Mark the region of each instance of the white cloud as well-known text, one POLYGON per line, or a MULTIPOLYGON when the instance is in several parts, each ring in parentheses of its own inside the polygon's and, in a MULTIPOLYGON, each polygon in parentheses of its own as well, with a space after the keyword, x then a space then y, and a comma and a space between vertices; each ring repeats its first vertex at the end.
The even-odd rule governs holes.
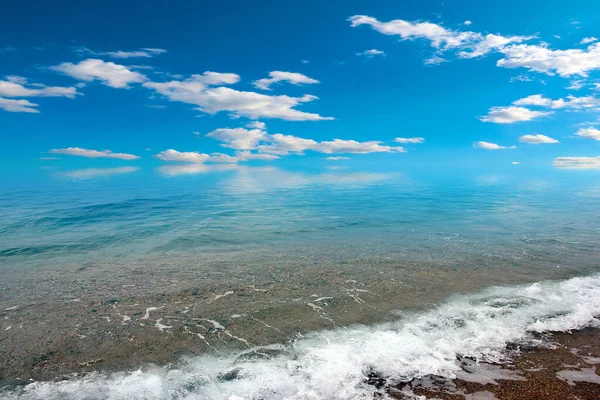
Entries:
POLYGON ((510 164, 515 165, 519 165, 520 163, 521 162, 514 161, 510 164))
POLYGON ((586 86, 586 84, 584 80, 576 80, 578 79, 571 81, 570 85, 567 87, 566 88, 566 89, 573 90, 579 90, 586 86))
POLYGON ((68 147, 70 148, 54 149, 50 150, 50 153, 55 154, 60 154, 76 156, 91 158, 109 158, 126 160, 130 160, 139 159, 140 157, 136 155, 124 153, 114 153, 110 150, 101 150, 103 151, 85 149, 77 147, 68 147))
POLYGON ((40 113, 38 109, 34 109, 39 105, 23 99, 18 100, 12 99, 8 99, 0 97, 0 109, 10 112, 40 113))
POLYGON ((467 26, 471 25, 472 23, 473 22, 469 20, 465 20, 463 24, 467 26))
POLYGON ((244 92, 221 86, 215 87, 210 86, 222 84, 233 84, 239 82, 239 76, 235 74, 226 74, 211 72, 206 72, 202 75, 194 75, 186 80, 165 82, 146 82, 143 86, 156 90, 160 94, 171 100, 197 105, 199 110, 210 114, 214 114, 223 111, 228 111, 238 117, 247 117, 252 119, 265 118, 275 118, 298 121, 305 120, 331 120, 331 117, 324 117, 317 114, 299 111, 294 108, 300 104, 317 100, 316 96, 306 95, 299 97, 292 97, 284 95, 272 96, 254 92, 244 92))
MULTIPOLYGON (((519 43, 531 39, 531 37, 519 36, 504 37, 500 35, 490 34, 484 35, 478 32, 464 31, 453 31, 445 28, 437 24, 428 22, 411 22, 399 19, 386 22, 380 22, 375 18, 363 15, 356 15, 349 18, 352 27, 363 25, 368 25, 382 34, 399 36, 403 40, 425 39, 430 41, 433 48, 444 50, 458 48, 463 49, 457 54, 463 58, 472 58, 482 56, 494 50, 497 50, 511 43, 519 43)), ((470 25, 470 21, 466 21, 465 25, 470 25)))
POLYGON ((437 55, 433 55, 425 60, 424 63, 426 65, 438 65, 448 61, 448 60, 445 59, 437 55))
POLYGON ((203 153, 191 152, 181 152, 171 149, 167 149, 169 150, 162 151, 155 156, 158 159, 162 161, 175 162, 198 163, 203 163, 210 160, 211 156, 207 154, 203 153))
POLYGON ((545 44, 537 45, 517 44, 504 47, 498 50, 506 57, 498 60, 497 65, 501 67, 510 68, 527 68, 531 71, 545 73, 549 75, 557 74, 563 77, 568 77, 574 75, 586 77, 589 72, 600 68, 600 43, 594 43, 584 50, 580 49, 556 50, 549 49, 545 44))
POLYGON ((522 107, 510 106, 508 107, 492 107, 486 116, 479 117, 482 122, 500 123, 505 124, 531 120, 552 114, 552 112, 535 111, 522 107))
POLYGON ((544 97, 540 94, 531 95, 513 102, 512 104, 516 106, 537 106, 548 107, 554 109, 594 109, 600 107, 600 99, 593 96, 587 96, 577 97, 570 95, 566 97, 566 99, 561 98, 556 100, 544 97))
POLYGON ((473 144, 474 147, 489 150, 513 149, 517 147, 516 146, 512 146, 508 147, 504 146, 501 146, 497 144, 483 141, 479 141, 473 144))
POLYGON ((231 128, 219 128, 207 134, 206 136, 214 139, 223 142, 222 146, 238 150, 251 150, 256 148, 259 142, 263 141, 266 137, 266 131, 259 129, 231 128))
POLYGON ((324 141, 320 142, 310 139, 306 139, 290 135, 276 134, 269 136, 270 140, 270 144, 258 146, 258 150, 265 153, 283 155, 290 153, 301 154, 307 150, 328 154, 336 153, 359 154, 377 153, 406 152, 401 146, 391 146, 383 145, 378 141, 359 142, 354 140, 347 140, 335 139, 331 141, 324 141))
POLYGON ((400 143, 408 143, 417 144, 424 143, 425 141, 425 139, 421 137, 403 138, 398 137, 398 138, 395 139, 395 142, 400 143))
POLYGON ((247 122, 246 127, 254 129, 266 130, 266 125, 264 122, 258 121, 252 121, 248 123, 247 122))
POLYGON ((300 61, 304 64, 308 64, 310 62, 307 60, 302 60, 300 61))
POLYGON ((561 169, 600 169, 600 157, 557 157, 553 162, 554 167, 561 169))
POLYGON ((108 86, 115 88, 128 88, 130 83, 140 83, 146 81, 146 77, 138 72, 132 71, 125 66, 97 59, 88 59, 75 64, 66 62, 50 68, 55 71, 65 74, 79 80, 88 81, 98 80, 108 86))
POLYGON ((9 76, 4 80, 0 80, 0 96, 9 97, 64 97, 73 98, 78 94, 76 87, 67 87, 47 86, 40 84, 29 84, 26 78, 15 76, 9 76))
POLYGON ((252 153, 248 151, 237 152, 235 156, 219 153, 214 153, 210 154, 194 152, 180 152, 169 148, 168 150, 162 151, 155 156, 158 160, 169 162, 176 162, 200 164, 207 163, 236 163, 241 161, 256 160, 265 160, 267 161, 276 159, 280 157, 273 155, 252 153))
POLYGON ((135 172, 139 170, 139 167, 118 167, 114 168, 95 168, 83 169, 68 171, 58 174, 62 177, 66 178, 82 180, 95 178, 100 177, 104 177, 116 175, 120 175, 135 172))
POLYGON ((362 52, 357 52, 356 55, 359 56, 364 56, 368 58, 372 58, 376 56, 385 56, 385 52, 380 50, 374 49, 370 49, 362 52))
POLYGON ((531 39, 532 37, 519 36, 505 37, 500 35, 488 34, 476 40, 475 44, 469 45, 470 51, 462 51, 458 53, 459 57, 464 58, 473 58, 482 56, 494 51, 496 51, 511 43, 519 43, 531 39))
POLYGON ((115 58, 123 58, 121 59, 130 58, 150 58, 167 52, 167 50, 158 48, 143 48, 138 50, 132 51, 119 51, 99 52, 83 47, 81 47, 75 50, 79 52, 97 56, 101 56, 106 55, 115 58))
POLYGON ((329 156, 331 157, 326 157, 326 160, 333 161, 350 160, 350 158, 349 157, 339 156, 329 156))
POLYGON ((531 95, 521 99, 515 101, 511 104, 518 106, 524 106, 528 105, 539 106, 549 106, 552 104, 552 100, 544 97, 540 94, 534 94, 536 95, 531 95))
POLYGON ((582 138, 586 139, 590 139, 598 141, 600 141, 600 130, 597 129, 593 127, 589 127, 587 128, 583 128, 578 131, 574 134, 582 138))
POLYGON ((276 83, 283 82, 287 82, 294 85, 310 84, 314 84, 321 83, 317 80, 309 77, 300 73, 289 72, 281 71, 273 71, 269 73, 269 78, 264 78, 253 82, 253 86, 260 89, 265 90, 271 90, 271 85, 276 83))
POLYGON ((581 40, 580 44, 587 44, 592 43, 598 41, 598 39, 594 37, 586 37, 581 40))
POLYGON ((402 40, 410 40, 419 38, 430 40, 433 47, 438 48, 453 48, 475 39, 476 35, 474 32, 460 32, 448 30, 436 24, 427 22, 411 22, 399 19, 386 22, 380 22, 375 18, 364 15, 356 15, 349 18, 352 27, 356 27, 360 25, 368 25, 382 34, 400 36, 402 40))
POLYGON ((274 160, 279 158, 279 156, 274 155, 270 154, 254 153, 252 153, 248 151, 241 151, 236 153, 236 157, 241 161, 254 160, 262 160, 269 161, 274 160))
POLYGON ((550 137, 540 134, 527 134, 529 135, 524 135, 520 137, 519 141, 523 143, 536 144, 550 144, 559 143, 559 141, 550 137))
POLYGON ((572 109, 587 109, 600 107, 600 99, 592 96, 574 97, 576 96, 567 96, 567 99, 560 99, 552 101, 551 107, 555 109, 569 108, 572 109))

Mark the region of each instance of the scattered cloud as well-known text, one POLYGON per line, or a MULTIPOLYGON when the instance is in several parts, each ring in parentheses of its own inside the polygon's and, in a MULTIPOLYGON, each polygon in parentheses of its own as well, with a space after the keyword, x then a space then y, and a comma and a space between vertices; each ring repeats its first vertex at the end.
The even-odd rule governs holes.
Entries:
POLYGON ((110 158, 115 159, 130 160, 139 159, 140 157, 136 155, 124 153, 114 153, 110 150, 104 150, 100 151, 96 150, 92 150, 76 147, 67 147, 69 148, 55 149, 50 150, 50 153, 55 154, 60 154, 76 156, 84 157, 89 158, 110 158))
POLYGON ((427 58, 424 62, 425 65, 438 65, 448 61, 448 60, 445 59, 437 55, 434 55, 429 58, 427 58))
POLYGON ((137 50, 131 51, 115 51, 101 52, 95 51, 85 47, 80 47, 76 49, 77 52, 96 56, 109 56, 115 58, 119 58, 123 59, 130 58, 150 58, 167 52, 167 50, 158 48, 142 48, 137 50))
POLYGON ((27 78, 16 76, 7 76, 5 80, 0 80, 0 96, 9 97, 63 97, 74 98, 78 93, 76 87, 67 87, 47 86, 42 84, 28 83, 27 78))
POLYGON ((254 129, 266 130, 266 125, 264 122, 258 121, 252 121, 248 123, 247 122, 246 127, 254 129))
POLYGON ((94 168, 73 170, 60 173, 59 176, 66 178, 72 179, 83 180, 95 178, 100 177, 106 177, 115 175, 119 175, 131 173, 138 171, 141 168, 128 166, 129 167, 103 168, 94 168))
POLYGON ((595 43, 584 49, 552 50, 545 44, 536 45, 518 44, 504 47, 499 50, 505 57, 497 61, 497 66, 508 68, 526 68, 530 71, 534 71, 551 75, 557 74, 562 77, 569 77, 575 75, 587 77, 589 72, 595 70, 600 69, 600 43, 595 43))
POLYGON ((362 52, 357 52, 356 55, 359 56, 363 56, 368 58, 372 58, 376 56, 385 56, 385 52, 380 50, 374 49, 370 49, 362 52))
POLYGON ((521 162, 514 161, 510 164, 515 165, 519 165, 520 163, 521 162))
POLYGON ((290 135, 275 134, 269 136, 271 143, 259 146, 258 151, 270 154, 285 155, 290 153, 301 154, 308 150, 328 154, 336 153, 349 154, 385 153, 400 152, 406 152, 401 146, 391 146, 383 145, 382 142, 376 141, 359 142, 354 140, 349 140, 335 139, 331 141, 324 141, 320 142, 310 139, 306 139, 290 135))
MULTIPOLYGON (((519 36, 513 36, 507 37, 494 34, 490 34, 484 35, 478 32, 466 31, 455 31, 447 29, 438 24, 427 22, 412 22, 399 19, 386 22, 382 22, 372 17, 364 15, 356 15, 349 18, 352 27, 356 27, 362 25, 368 25, 382 34, 399 36, 403 40, 424 39, 430 41, 432 47, 442 51, 450 49, 459 49, 458 56, 462 58, 473 58, 482 56, 492 51, 498 50, 510 44, 519 43, 530 39, 533 37, 519 36)), ((470 25, 470 21, 466 21, 465 25, 470 25)))
POLYGON ((593 127, 589 127, 587 128, 583 128, 578 131, 574 134, 582 138, 586 139, 590 139, 598 141, 600 141, 600 130, 597 129, 593 127))
POLYGON ((332 120, 332 117, 326 117, 313 113, 304 112, 294 109, 301 104, 317 100, 317 96, 307 95, 300 97, 292 97, 284 95, 271 96, 259 93, 238 91, 224 86, 213 87, 214 85, 229 84, 235 84, 241 79, 238 75, 230 73, 205 72, 201 75, 193 75, 189 78, 181 81, 175 80, 168 82, 147 82, 142 85, 152 89, 171 100, 196 105, 199 111, 211 114, 215 114, 222 111, 227 111, 237 117, 246 117, 251 119, 268 118, 275 118, 295 121, 314 120, 332 120))
POLYGON ((548 98, 543 97, 543 95, 539 94, 534 94, 536 95, 531 95, 521 99, 514 101, 512 104, 516 106, 551 106, 552 100, 548 98))
POLYGON ((600 169, 600 157, 557 157, 553 162, 553 166, 560 169, 600 169))
POLYGON ((473 21, 467 20, 463 22, 464 25, 469 26, 473 23, 471 22, 473 21))
POLYGON ((199 164, 208 163, 236 163, 241 161, 258 160, 265 160, 267 161, 276 159, 280 157, 273 155, 253 153, 246 151, 238 152, 235 156, 219 153, 214 153, 210 154, 194 152, 180 152, 169 148, 168 150, 162 151, 155 156, 158 160, 169 162, 175 162, 199 164))
POLYGON ((552 112, 535 111, 524 107, 510 106, 508 107, 492 107, 489 111, 487 115, 479 118, 482 122, 487 122, 505 124, 531 120, 552 114, 552 112))
POLYGON ((76 79, 89 82, 97 80, 108 86, 115 88, 128 88, 131 83, 140 83, 148 80, 145 76, 137 72, 133 71, 122 65, 97 59, 87 59, 76 64, 66 62, 56 66, 50 67, 50 69, 72 77, 76 79))
POLYGON ((480 148, 488 150, 497 150, 508 149, 512 149, 516 148, 516 146, 512 146, 508 147, 504 146, 501 146, 497 144, 483 141, 477 141, 479 142, 475 142, 473 146, 477 148, 480 148))
POLYGON ((594 37, 586 37, 581 40, 580 44, 584 44, 583 45, 591 43, 598 41, 598 39, 594 37))
POLYGON ((261 129, 230 128, 229 128, 219 128, 207 134, 206 136, 222 142, 224 142, 221 146, 238 150, 252 150, 256 148, 259 142, 265 140, 267 135, 265 131, 261 129))
POLYGON ((8 99, 0 97, 0 109, 10 112, 40 113, 35 107, 39 105, 30 101, 22 99, 18 100, 12 99, 8 99))
POLYGON ((282 82, 287 82, 294 85, 311 84, 316 84, 321 83, 317 80, 309 77, 300 73, 280 71, 273 71, 269 73, 269 78, 264 78, 253 82, 253 86, 259 89, 266 90, 271 90, 271 85, 282 82))
POLYGON ((550 137, 540 134, 527 134, 529 135, 524 135, 520 137, 519 141, 523 143, 536 144, 552 144, 559 143, 559 141, 550 137))
POLYGON ((326 157, 326 160, 333 161, 350 160, 350 158, 349 157, 341 156, 329 156, 331 157, 326 157))
POLYGON ((585 87, 586 85, 585 81, 584 80, 576 79, 577 80, 572 80, 570 84, 566 89, 573 90, 579 90, 585 87))
POLYGON ((399 137, 395 139, 395 142, 400 143, 407 144, 405 143, 416 144, 424 143, 425 141, 425 139, 421 137, 401 138, 399 137))
POLYGON ((307 60, 301 60, 301 63, 303 64, 307 64, 310 62, 307 60))

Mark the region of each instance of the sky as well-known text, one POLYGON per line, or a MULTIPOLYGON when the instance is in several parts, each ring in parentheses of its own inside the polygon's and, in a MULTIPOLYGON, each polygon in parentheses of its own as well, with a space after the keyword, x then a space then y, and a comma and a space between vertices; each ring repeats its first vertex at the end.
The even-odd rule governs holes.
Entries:
POLYGON ((88 176, 107 176, 168 167, 191 172, 236 168, 241 165, 305 169, 349 169, 513 171, 520 174, 529 171, 600 171, 600 3, 596 1, 376 1, 155 1, 20 1, 3 3, 0 20, 0 177, 17 179, 46 170, 70 171, 62 175, 76 177, 78 171, 87 171, 88 176))

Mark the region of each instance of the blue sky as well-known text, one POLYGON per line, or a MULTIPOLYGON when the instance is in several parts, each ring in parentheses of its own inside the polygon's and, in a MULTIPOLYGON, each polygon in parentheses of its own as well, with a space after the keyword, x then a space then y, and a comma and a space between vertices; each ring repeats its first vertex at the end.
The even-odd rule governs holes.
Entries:
POLYGON ((225 1, 219 2, 151 1, 55 2, 21 1, 4 4, 0 19, 0 132, 3 144, 0 151, 2 174, 38 171, 43 168, 122 173, 171 165, 191 171, 231 168, 235 165, 271 165, 287 168, 370 168, 404 170, 511 170, 600 169, 599 149, 600 73, 600 3, 593 1, 401 1, 344 1, 225 1))

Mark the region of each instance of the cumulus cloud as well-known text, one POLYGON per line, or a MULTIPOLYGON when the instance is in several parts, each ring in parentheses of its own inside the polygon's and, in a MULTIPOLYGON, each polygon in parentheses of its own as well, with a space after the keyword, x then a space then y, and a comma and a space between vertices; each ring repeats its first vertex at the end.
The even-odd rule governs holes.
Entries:
POLYGON ((292 135, 275 134, 270 136, 270 144, 258 146, 259 152, 282 155, 286 155, 290 153, 301 154, 308 150, 326 154, 339 153, 356 154, 379 153, 406 152, 401 146, 390 146, 384 145, 379 141, 374 141, 360 142, 353 140, 349 140, 335 139, 331 141, 326 141, 318 142, 314 140, 297 137, 292 135))
POLYGON ((260 89, 265 90, 271 90, 271 85, 277 83, 283 82, 287 82, 294 85, 310 84, 314 84, 321 83, 317 80, 309 77, 300 73, 280 71, 273 71, 269 73, 269 78, 264 78, 253 82, 253 86, 260 89))
POLYGON ((551 49, 544 44, 539 45, 517 44, 504 47, 499 50, 505 57, 497 61, 497 66, 508 68, 526 68, 532 71, 544 73, 551 75, 557 74, 562 77, 569 77, 575 75, 586 77, 589 72, 600 68, 600 43, 594 43, 587 47, 587 49, 578 49, 556 50, 551 49))
POLYGON ((300 97, 292 97, 284 95, 272 96, 254 92, 247 92, 235 90, 224 86, 212 87, 216 85, 237 83, 240 78, 237 74, 206 72, 201 75, 193 75, 189 78, 184 80, 175 80, 168 82, 146 82, 143 86, 150 88, 172 101, 177 101, 197 105, 199 111, 214 114, 223 111, 227 111, 238 117, 247 117, 252 119, 267 118, 274 118, 297 121, 306 120, 331 120, 331 117, 326 117, 313 113, 304 112, 294 109, 301 104, 316 100, 317 96, 307 95, 300 97))
POLYGON ((587 44, 592 43, 598 41, 598 39, 594 37, 586 37, 581 40, 580 44, 587 44))
POLYGON ((39 105, 30 101, 22 99, 18 100, 12 99, 8 99, 0 97, 0 109, 10 112, 40 113, 35 107, 39 105))
POLYGON ((395 142, 400 143, 407 144, 405 143, 413 144, 417 144, 424 143, 425 141, 425 139, 421 137, 401 138, 399 137, 395 139, 395 142))
POLYGON ((266 138, 266 132, 260 129, 230 128, 219 128, 206 135, 206 136, 214 139, 223 142, 222 146, 238 150, 251 150, 256 148, 259 142, 266 138))
POLYGON ((60 154, 76 156, 84 157, 89 158, 109 158, 126 160, 130 160, 139 159, 140 157, 136 155, 124 153, 114 153, 110 150, 104 150, 100 151, 96 150, 92 150, 76 147, 70 147, 68 148, 54 149, 50 150, 50 153, 55 154, 60 154))
POLYGON ((331 157, 326 157, 326 160, 333 161, 350 160, 350 158, 349 157, 341 156, 329 156, 331 157))
POLYGON ((521 99, 515 101, 511 104, 518 106, 524 106, 528 105, 539 106, 549 106, 552 104, 552 100, 548 98, 543 97, 543 95, 539 94, 534 94, 536 95, 531 95, 521 99))
POLYGON ((362 52, 357 52, 356 55, 359 56, 363 56, 368 58, 372 58, 376 56, 385 56, 385 52, 380 50, 374 49, 370 49, 362 52))
POLYGON ((600 169, 600 157, 557 157, 553 162, 554 167, 561 169, 600 169))
POLYGON ((266 125, 264 122, 258 121, 252 121, 248 123, 247 122, 246 127, 256 129, 266 130, 266 125))
POLYGON ((480 148, 488 150, 497 150, 508 149, 512 149, 516 148, 516 146, 512 146, 508 147, 506 146, 501 146, 497 144, 483 141, 477 141, 479 142, 475 142, 473 146, 477 148, 480 148))
POLYGON ((527 134, 529 135, 524 135, 520 137, 519 141, 523 143, 536 144, 552 144, 559 143, 559 141, 550 137, 540 134, 527 134))
POLYGON ((78 93, 76 87, 69 87, 47 86, 42 84, 28 83, 28 79, 18 76, 9 76, 4 80, 0 80, 0 96, 9 97, 63 97, 74 98, 78 93))
MULTIPOLYGON (((453 49, 460 49, 458 56, 462 58, 473 58, 482 56, 494 50, 497 50, 511 43, 519 43, 531 39, 531 37, 519 36, 513 36, 507 37, 494 34, 490 34, 484 35, 478 32, 466 31, 455 31, 447 29, 438 24, 427 22, 412 22, 399 19, 386 22, 382 22, 372 17, 364 15, 356 15, 349 18, 352 27, 356 27, 360 25, 368 25, 382 34, 399 36, 403 40, 425 39, 430 41, 432 47, 442 50, 453 49)), ((470 21, 466 21, 465 25, 470 25, 470 21)))
POLYGON ((208 163, 236 163, 241 161, 256 160, 263 160, 270 161, 278 158, 277 156, 273 155, 253 153, 246 151, 237 152, 235 156, 219 153, 214 153, 210 154, 194 152, 180 152, 169 148, 168 150, 162 151, 155 156, 158 160, 169 162, 175 162, 199 164, 208 163))
POLYGON ((479 117, 481 121, 486 122, 506 124, 524 121, 527 121, 546 116, 552 114, 552 112, 535 111, 524 107, 511 106, 507 107, 492 107, 486 116, 479 117))
POLYGON ((513 102, 512 104, 516 106, 535 106, 548 107, 554 109, 572 109, 576 110, 585 109, 595 109, 600 107, 600 99, 593 96, 586 96, 578 97, 570 95, 565 98, 561 98, 556 100, 544 97, 540 94, 531 95, 513 102))
POLYGON ((150 58, 167 52, 167 50, 158 48, 142 48, 137 50, 131 51, 114 51, 102 52, 94 51, 85 47, 81 47, 76 49, 77 52, 98 56, 109 56, 115 58, 119 58, 123 59, 130 58, 150 58))
POLYGON ((589 127, 587 128, 583 128, 578 131, 574 134, 582 138, 586 139, 590 139, 598 141, 600 141, 600 130, 597 129, 593 127, 589 127))
POLYGON ((67 62, 49 68, 53 70, 72 77, 76 79, 88 82, 98 80, 108 86, 115 88, 128 88, 131 83, 140 83, 146 81, 146 77, 138 72, 133 71, 122 65, 104 61, 99 59, 87 59, 76 64, 67 62))

